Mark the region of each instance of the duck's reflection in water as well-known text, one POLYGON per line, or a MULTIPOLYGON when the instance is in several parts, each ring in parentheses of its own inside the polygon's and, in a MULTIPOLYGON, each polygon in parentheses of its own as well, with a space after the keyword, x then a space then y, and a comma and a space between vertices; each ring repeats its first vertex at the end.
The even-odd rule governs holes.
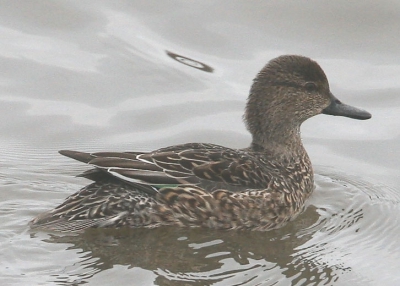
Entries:
MULTIPOLYGON (((130 268, 136 267, 152 271, 157 275, 155 285, 210 285, 219 281, 237 283, 251 280, 272 285, 280 280, 287 279, 291 284, 304 283, 324 284, 337 279, 334 269, 318 263, 318 253, 310 254, 305 259, 303 245, 311 239, 316 230, 315 226, 320 221, 315 206, 309 206, 295 221, 280 229, 267 232, 245 231, 224 231, 199 228, 187 228, 165 227, 153 229, 90 229, 81 234, 68 236, 53 235, 46 241, 52 243, 64 243, 73 244, 66 249, 81 249, 84 254, 81 259, 82 268, 86 269, 79 279, 83 284, 97 273, 112 268, 116 265, 124 265, 130 268)), ((59 282, 64 278, 58 277, 55 281, 59 282)), ((309 250, 314 252, 316 247, 309 250)))

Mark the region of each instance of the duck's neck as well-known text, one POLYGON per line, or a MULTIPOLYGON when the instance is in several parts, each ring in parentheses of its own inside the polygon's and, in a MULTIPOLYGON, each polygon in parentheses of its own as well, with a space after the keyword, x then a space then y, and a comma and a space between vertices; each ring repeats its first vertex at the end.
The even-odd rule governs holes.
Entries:
POLYGON ((300 126, 296 126, 291 128, 284 128, 278 125, 273 128, 269 128, 265 125, 265 129, 253 134, 253 138, 251 148, 256 151, 265 152, 277 155, 285 155, 285 154, 289 157, 294 157, 303 156, 306 152, 303 146, 300 135, 300 126))

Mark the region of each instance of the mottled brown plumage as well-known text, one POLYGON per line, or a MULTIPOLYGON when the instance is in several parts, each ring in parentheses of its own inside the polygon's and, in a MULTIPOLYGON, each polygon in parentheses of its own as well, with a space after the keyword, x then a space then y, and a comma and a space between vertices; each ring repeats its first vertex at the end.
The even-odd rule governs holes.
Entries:
POLYGON ((149 153, 135 152, 111 152, 87 153, 72 151, 59 151, 64 155, 89 164, 95 168, 80 174, 94 182, 68 198, 57 208, 40 215, 31 222, 31 226, 55 231, 80 231, 90 227, 141 227, 154 228, 162 225, 232 229, 268 230, 281 227, 301 213, 305 201, 311 194, 314 188, 312 166, 300 139, 300 125, 307 119, 321 113, 364 119, 371 118, 369 113, 341 103, 331 94, 326 76, 318 64, 308 58, 300 56, 282 56, 270 61, 255 78, 248 100, 244 118, 253 139, 250 147, 243 149, 233 149, 212 144, 191 143, 167 147, 149 153))

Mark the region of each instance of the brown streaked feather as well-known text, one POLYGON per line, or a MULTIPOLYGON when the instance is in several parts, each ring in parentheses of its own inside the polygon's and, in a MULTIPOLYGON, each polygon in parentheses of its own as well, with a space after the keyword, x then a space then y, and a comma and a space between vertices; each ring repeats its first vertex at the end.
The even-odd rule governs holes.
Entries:
MULTIPOLYGON (((95 166, 99 168, 120 168, 141 170, 156 171, 162 171, 163 169, 154 164, 144 163, 146 162, 139 161, 135 158, 136 159, 131 159, 112 157, 97 157, 88 162, 91 165, 95 166)), ((123 153, 120 154, 124 155, 123 153)))
POLYGON ((136 158, 139 154, 140 155, 144 153, 136 152, 94 152, 96 153, 91 153, 92 156, 99 158, 108 158, 127 159, 131 159, 136 160, 136 158))
POLYGON ((199 184, 206 181, 223 183, 227 185, 249 187, 258 187, 265 184, 266 177, 257 176, 257 172, 248 175, 249 170, 257 170, 258 158, 257 154, 246 153, 212 144, 195 144, 191 143, 163 148, 150 153, 100 152, 89 154, 71 151, 62 151, 62 153, 70 157, 87 163, 95 167, 94 171, 87 171, 80 175, 95 181, 111 175, 127 182, 131 182, 154 185, 199 184), (189 147, 193 149, 184 149, 189 147))
POLYGON ((170 185, 183 184, 195 184, 200 182, 196 177, 190 176, 183 176, 179 172, 179 176, 171 174, 173 172, 162 172, 142 170, 122 169, 117 169, 111 168, 107 171, 118 178, 122 178, 123 181, 130 182, 130 181, 144 184, 155 185, 167 185, 172 184, 170 185))

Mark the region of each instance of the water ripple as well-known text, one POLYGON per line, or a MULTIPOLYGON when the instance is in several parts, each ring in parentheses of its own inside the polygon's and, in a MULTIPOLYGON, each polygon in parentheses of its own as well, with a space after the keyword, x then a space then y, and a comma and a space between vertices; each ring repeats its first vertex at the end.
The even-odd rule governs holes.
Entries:
POLYGON ((62 174, 58 159, 45 166, 40 164, 48 155, 28 150, 17 155, 4 154, 5 164, 17 160, 16 156, 39 154, 26 162, 27 166, 18 171, 5 169, 1 172, 6 182, 1 187, 0 215, 4 218, 0 225, 3 231, 0 237, 0 250, 6 258, 2 264, 8 272, 1 277, 15 277, 22 273, 32 281, 46 281, 47 285, 56 284, 60 285, 83 284, 89 282, 104 284, 112 283, 109 273, 114 277, 127 277, 134 274, 145 284, 170 285, 347 285, 395 285, 400 279, 393 276, 400 264, 400 243, 398 239, 400 214, 400 197, 397 190, 327 170, 316 175, 316 189, 304 213, 284 228, 269 232, 221 231, 198 229, 163 228, 151 230, 91 230, 75 236, 37 233, 30 233, 26 225, 29 220, 37 214, 57 204, 73 190, 77 190, 82 184, 68 174, 62 174), (43 174, 44 167, 47 174, 43 174))

